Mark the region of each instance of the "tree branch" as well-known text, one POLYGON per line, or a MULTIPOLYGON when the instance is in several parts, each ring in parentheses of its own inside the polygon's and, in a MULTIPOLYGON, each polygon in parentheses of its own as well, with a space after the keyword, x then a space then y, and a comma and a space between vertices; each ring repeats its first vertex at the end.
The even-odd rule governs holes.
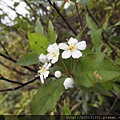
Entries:
POLYGON ((11 88, 0 90, 0 92, 13 91, 17 90, 31 83, 35 81, 39 78, 39 77, 40 76, 36 77, 27 82, 22 84, 19 86, 12 88, 11 88))
POLYGON ((67 21, 60 12, 55 3, 53 3, 49 0, 48 0, 49 4, 53 7, 63 20, 67 25, 70 30, 71 30, 76 36, 77 34, 74 30, 69 24, 67 21))
POLYGON ((114 102, 110 108, 107 113, 108 116, 109 114, 114 107, 118 100, 118 97, 116 97, 114 101, 114 102))
POLYGON ((3 77, 2 75, 0 78, 0 80, 2 80, 12 83, 16 84, 23 85, 23 83, 11 80, 8 79, 3 77))
POLYGON ((91 12, 88 8, 87 4, 86 6, 86 9, 90 16, 96 24, 98 27, 99 29, 100 27, 97 21, 91 12))
MULTIPOLYGON (((4 58, 8 59, 8 60, 13 62, 16 63, 17 61, 10 57, 10 58, 7 56, 1 53, 0 52, 0 56, 4 57, 4 58)), ((34 70, 29 67, 25 66, 21 66, 28 70, 36 73, 37 71, 34 70)))
POLYGON ((83 27, 82 20, 80 14, 79 15, 78 5, 79 4, 75 3, 76 10, 78 15, 78 18, 81 26, 81 30, 83 27))
POLYGON ((12 70, 17 73, 23 75, 31 75, 28 73, 24 73, 20 71, 16 70, 18 69, 12 68, 6 65, 0 61, 0 64, 8 69, 12 70))

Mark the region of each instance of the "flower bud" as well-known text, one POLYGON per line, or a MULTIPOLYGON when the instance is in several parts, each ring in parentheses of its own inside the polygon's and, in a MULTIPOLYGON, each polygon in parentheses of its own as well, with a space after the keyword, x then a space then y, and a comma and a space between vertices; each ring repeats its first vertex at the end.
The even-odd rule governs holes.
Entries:
POLYGON ((40 54, 39 58, 40 62, 44 63, 48 62, 48 59, 46 55, 42 54, 40 54))
POLYGON ((73 88, 73 86, 74 82, 72 78, 66 78, 63 84, 65 88, 65 89, 72 88, 73 88))
POLYGON ((54 74, 56 78, 60 78, 61 76, 61 72, 60 71, 56 71, 54 74))

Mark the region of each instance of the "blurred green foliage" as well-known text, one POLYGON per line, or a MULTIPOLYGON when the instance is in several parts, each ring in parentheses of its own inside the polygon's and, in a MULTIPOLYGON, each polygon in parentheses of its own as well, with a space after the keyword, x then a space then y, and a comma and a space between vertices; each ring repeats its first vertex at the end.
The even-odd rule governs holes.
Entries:
MULTIPOLYGON (((29 52, 31 52, 30 47, 28 43, 28 35, 27 37, 28 32, 34 32, 38 33, 38 28, 35 28, 35 23, 39 26, 43 25, 44 29, 41 27, 41 32, 50 37, 57 38, 57 42, 62 42, 71 36, 75 37, 76 36, 66 24, 56 11, 50 5, 46 0, 38 1, 34 2, 29 0, 23 0, 26 5, 26 9, 29 14, 24 15, 17 12, 16 7, 19 6, 19 2, 14 2, 14 6, 12 8, 6 2, 6 5, 9 9, 14 11, 16 15, 12 20, 7 12, 0 8, 0 42, 5 46, 6 51, 0 46, 0 53, 7 55, 6 50, 11 57, 17 61, 21 56, 29 52), (58 36, 58 38, 53 29, 54 36, 50 36, 51 33, 49 33, 48 28, 51 24, 49 20, 51 20, 54 26, 58 36), (40 23, 37 21, 40 20, 40 23)), ((84 30, 80 38, 78 35, 78 39, 86 39, 88 46, 92 49, 93 47, 92 41, 95 41, 94 37, 104 35, 104 39, 102 47, 102 51, 106 54, 107 58, 114 60, 117 65, 120 66, 120 58, 117 56, 120 56, 120 0, 85 0, 85 2, 82 1, 77 4, 74 0, 65 10, 64 3, 60 4, 56 2, 58 9, 60 9, 62 15, 67 21, 74 30, 77 35, 84 29, 84 30), (93 18, 97 23, 90 22, 92 17, 89 17, 88 14, 90 14, 95 17, 93 18), (92 34, 94 30, 97 33, 92 34), (103 32, 101 34, 101 28, 103 32), (109 44, 105 43, 109 42, 109 44)), ((102 114, 107 114, 110 108, 113 104, 116 98, 112 97, 107 97, 97 93, 91 92, 87 93, 77 88, 75 88, 70 90, 66 90, 57 103, 55 109, 51 112, 45 114, 65 115, 70 114, 74 115, 97 114, 101 115, 102 114)), ((30 112, 29 105, 34 95, 41 86, 39 80, 25 87, 15 91, 5 92, 0 92, 0 114, 14 114, 19 115, 31 114, 30 112)), ((16 81, 25 82, 32 78, 37 74, 28 70, 20 66, 15 66, 15 63, 1 56, 0 57, 0 74, 5 77, 16 81)), ((113 84, 112 89, 114 92, 114 94, 119 96, 120 92, 120 78, 116 78, 114 81, 115 84, 111 83, 109 85, 103 84, 108 87, 105 89, 111 89, 111 84, 113 84)), ((3 89, 15 87, 12 83, 10 83, 0 80, 0 89, 3 89)), ((118 100, 114 107, 110 112, 110 114, 120 114, 120 108, 116 106, 120 106, 120 102, 118 100)), ((36 71, 38 70, 38 65, 30 65, 30 68, 36 71)), ((0 3, 4 4, 2 0, 0 3)), ((97 50, 95 48, 92 50, 97 50)))

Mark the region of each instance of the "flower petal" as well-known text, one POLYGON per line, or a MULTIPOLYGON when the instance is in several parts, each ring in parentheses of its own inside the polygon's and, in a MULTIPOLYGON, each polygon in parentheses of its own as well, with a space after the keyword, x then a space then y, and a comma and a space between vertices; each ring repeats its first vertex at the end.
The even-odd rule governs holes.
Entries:
POLYGON ((61 76, 61 72, 59 71, 55 71, 54 75, 56 78, 60 78, 61 76))
POLYGON ((59 50, 59 49, 56 43, 55 43, 51 45, 49 45, 47 50, 48 52, 52 52, 54 50, 59 50))
POLYGON ((44 63, 47 62, 48 62, 48 60, 47 55, 41 54, 40 54, 39 58, 40 62, 44 63))
POLYGON ((66 78, 63 84, 65 88, 66 89, 71 88, 75 87, 73 86, 74 82, 72 78, 66 78))
POLYGON ((44 79, 46 79, 48 76, 50 72, 48 71, 46 71, 44 75, 44 79))
POLYGON ((82 52, 78 51, 80 50, 76 50, 72 52, 72 57, 75 58, 80 58, 82 56, 82 52))
POLYGON ((71 37, 68 42, 68 44, 74 44, 78 43, 78 40, 72 37, 71 37))
POLYGON ((42 84, 44 83, 44 80, 43 75, 40 75, 40 79, 42 84))
POLYGON ((67 50, 62 53, 62 58, 65 59, 70 58, 71 54, 71 51, 69 50, 67 50))
POLYGON ((86 48, 86 41, 82 41, 77 44, 77 49, 81 50, 85 50, 86 48))
POLYGON ((68 45, 64 43, 61 43, 58 45, 59 49, 66 50, 68 47, 68 45))
POLYGON ((51 62, 53 64, 57 62, 58 61, 58 57, 56 57, 52 59, 51 62))

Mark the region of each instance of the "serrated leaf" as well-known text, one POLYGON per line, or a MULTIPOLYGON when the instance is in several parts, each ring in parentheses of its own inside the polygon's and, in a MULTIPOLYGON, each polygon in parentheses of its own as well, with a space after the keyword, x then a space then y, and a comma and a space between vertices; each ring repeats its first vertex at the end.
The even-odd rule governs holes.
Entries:
POLYGON ((55 33, 54 27, 51 21, 49 19, 48 30, 48 39, 50 44, 52 44, 56 42, 57 36, 56 31, 55 33))
POLYGON ((105 59, 103 53, 96 53, 92 54, 88 54, 81 58, 79 62, 77 64, 76 62, 75 72, 74 70, 74 75, 75 79, 78 84, 86 87, 90 87, 94 86, 94 84, 99 82, 102 83, 113 79, 120 76, 120 68, 116 66, 116 65, 113 61, 109 59, 105 59))
POLYGON ((33 33, 28 33, 29 42, 30 46, 30 48, 32 51, 37 53, 40 54, 42 53, 45 54, 48 46, 48 41, 47 37, 41 34, 33 33))
POLYGON ((16 65, 27 66, 34 64, 40 63, 39 62, 39 55, 35 53, 31 52, 31 53, 24 54, 24 55, 20 57, 16 64, 16 65))
POLYGON ((83 90, 87 92, 93 92, 98 93, 103 95, 112 96, 112 94, 108 93, 110 92, 105 89, 104 88, 101 83, 97 83, 96 85, 95 83, 93 87, 87 87, 79 85, 79 87, 83 90))
POLYGON ((102 40, 102 29, 100 29, 96 30, 93 34, 92 42, 93 44, 93 51, 98 52, 102 51, 101 50, 102 40))
MULTIPOLYGON (((52 111, 54 108, 56 104, 56 103, 64 91, 64 87, 63 84, 62 84, 65 79, 64 77, 59 78, 61 79, 57 79, 49 83, 43 85, 35 95, 31 103, 30 107, 32 115, 43 115, 48 111, 52 111)), ((36 116, 35 120, 37 120, 40 118, 36 118, 39 116, 36 116)))
POLYGON ((39 19, 40 18, 38 18, 35 24, 35 33, 42 34, 44 35, 44 30, 42 25, 39 19))
POLYGON ((95 32, 98 28, 96 24, 88 14, 86 14, 86 21, 88 26, 91 31, 92 29, 92 32, 95 32))

